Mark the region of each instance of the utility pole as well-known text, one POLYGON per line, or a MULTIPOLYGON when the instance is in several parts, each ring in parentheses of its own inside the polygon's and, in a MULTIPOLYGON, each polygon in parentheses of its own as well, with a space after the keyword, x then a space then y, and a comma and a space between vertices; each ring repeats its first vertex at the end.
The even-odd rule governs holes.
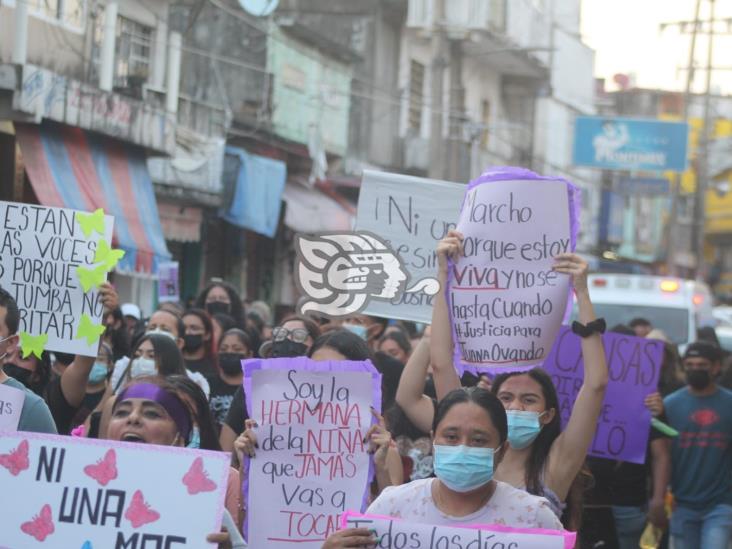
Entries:
POLYGON ((709 145, 712 137, 711 102, 711 82, 713 62, 713 57, 715 0, 710 0, 710 24, 707 53, 706 80, 703 110, 703 127, 700 146, 700 153, 697 171, 693 234, 692 242, 695 249, 697 278, 701 278, 703 270, 705 234, 706 202, 706 192, 708 184, 709 171, 708 167, 709 145))
POLYGON ((445 142, 443 138, 443 102, 444 88, 443 84, 445 68, 448 64, 448 40, 445 27, 446 17, 446 0, 434 0, 434 28, 431 42, 432 50, 431 73, 430 122, 429 167, 428 174, 431 179, 445 179, 445 142))
MULTIPOLYGON (((678 210, 681 191, 682 173, 678 172, 674 174, 674 183, 672 191, 672 199, 669 218, 667 223, 666 250, 666 265, 668 274, 675 275, 677 274, 675 259, 675 253, 677 236, 676 223, 678 215, 678 210)), ((696 0, 688 62, 688 68, 682 107, 682 118, 687 127, 689 122, 688 109, 694 77, 694 64, 697 34, 700 21, 700 14, 701 0, 696 0)))

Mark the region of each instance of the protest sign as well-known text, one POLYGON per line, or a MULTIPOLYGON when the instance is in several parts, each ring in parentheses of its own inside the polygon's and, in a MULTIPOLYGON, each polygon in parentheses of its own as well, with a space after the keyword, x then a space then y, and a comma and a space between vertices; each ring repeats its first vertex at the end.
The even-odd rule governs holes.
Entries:
MULTIPOLYGON (((654 340, 612 333, 602 335, 609 372, 609 380, 595 436, 588 452, 592 456, 641 464, 645 463, 651 416, 643 403, 648 394, 656 392, 663 358, 663 342, 654 340)), ((543 367, 552 378, 558 394, 563 428, 569 419, 575 399, 584 379, 584 365, 581 352, 581 338, 564 325, 543 367)))
MULTIPOLYGON (((408 285, 425 278, 436 276, 437 268, 436 250, 437 244, 455 225, 466 185, 461 184, 366 170, 361 183, 355 231, 370 231, 385 240, 401 259, 403 265, 409 276, 408 285)), ((400 294, 395 302, 371 301, 364 312, 375 316, 431 323, 433 297, 422 291, 400 294)))
POLYGON ((224 453, 144 444, 118 442, 21 432, 0 434, 0 481, 4 496, 0 500, 2 523, 0 530, 0 546, 29 549, 45 547, 96 549, 141 549, 146 548, 215 547, 205 541, 207 535, 220 530, 231 457, 224 453))
POLYGON ((113 218, 99 210, 93 214, 67 209, 28 204, 0 202, 0 286, 14 296, 20 311, 20 324, 19 329, 24 356, 31 347, 38 356, 43 349, 87 356, 97 356, 99 331, 94 328, 101 326, 103 307, 98 287, 119 258, 111 248, 113 218))
POLYGON ((466 525, 454 526, 434 525, 405 521, 396 518, 356 513, 349 511, 343 515, 341 528, 365 528, 373 531, 377 541, 375 547, 379 549, 400 549, 404 548, 419 549, 571 549, 575 546, 576 533, 542 529, 529 529, 515 528, 498 525, 466 525))
POLYGON ((475 371, 480 370, 526 368, 542 363, 550 350, 563 319, 567 315, 570 289, 568 276, 553 271, 554 258, 557 254, 574 251, 576 229, 569 219, 577 214, 573 204, 575 188, 566 181, 540 177, 525 170, 509 168, 502 172, 487 172, 468 186, 457 227, 464 237, 464 256, 451 266, 446 294, 455 345, 455 365, 475 371))
POLYGON ((254 458, 248 460, 244 490, 247 512, 246 536, 250 547, 285 547, 291 544, 299 548, 319 549, 329 534, 338 529, 341 514, 347 509, 364 509, 374 469, 364 439, 373 419, 370 407, 381 410, 381 376, 369 361, 315 361, 300 357, 288 359, 250 360, 244 362, 244 388, 249 416, 257 422, 258 449, 254 458))
POLYGON ((179 262, 164 262, 159 264, 158 271, 158 300, 160 303, 169 302, 175 302, 180 301, 179 290, 179 262))
POLYGON ((25 397, 24 391, 9 386, 5 384, 0 384, 0 431, 15 431, 18 425, 25 397))

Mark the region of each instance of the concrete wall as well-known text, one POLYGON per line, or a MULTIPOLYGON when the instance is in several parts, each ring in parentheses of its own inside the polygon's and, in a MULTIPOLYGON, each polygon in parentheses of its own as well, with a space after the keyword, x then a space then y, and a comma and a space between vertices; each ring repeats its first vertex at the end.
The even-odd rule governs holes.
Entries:
POLYGON ((385 166, 395 166, 400 163, 399 150, 397 144, 398 136, 400 104, 399 99, 399 53, 401 42, 401 24, 378 17, 374 22, 373 47, 373 67, 372 71, 373 83, 370 89, 370 97, 364 100, 370 104, 369 123, 370 127, 368 161, 385 166))
MULTIPOLYGON (((81 79, 85 73, 85 68, 82 55, 86 50, 85 38, 83 30, 69 27, 38 16, 33 11, 29 9, 28 34, 29 38, 27 47, 29 63, 53 70, 55 72, 81 79)), ((5 0, 0 7, 0 61, 7 63, 11 62, 14 35, 14 1, 12 6, 5 0)))
MULTIPOLYGON (((80 27, 74 26, 42 15, 32 7, 29 10, 28 33, 28 63, 80 80, 86 80, 90 70, 91 44, 95 17, 103 18, 103 3, 94 10, 90 7, 91 3, 87 1, 86 17, 84 25, 80 27)), ((158 21, 167 21, 169 0, 119 0, 118 14, 155 29, 158 21)), ((15 2, 11 0, 0 0, 0 61, 7 62, 11 60, 14 35, 14 22, 15 2)), ((151 51, 151 66, 153 62, 153 47, 151 51)))
POLYGON ((348 144, 348 135, 352 70, 350 66, 327 57, 314 48, 279 31, 274 29, 268 40, 267 70, 274 75, 273 102, 274 107, 272 121, 276 133, 282 137, 304 144, 308 144, 313 126, 319 129, 326 151, 340 155, 345 154, 348 144))

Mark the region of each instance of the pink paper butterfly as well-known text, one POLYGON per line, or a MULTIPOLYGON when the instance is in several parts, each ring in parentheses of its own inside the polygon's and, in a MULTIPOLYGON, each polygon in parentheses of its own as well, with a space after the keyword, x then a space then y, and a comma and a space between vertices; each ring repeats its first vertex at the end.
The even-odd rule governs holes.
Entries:
POLYGON ((217 486, 213 481, 209 479, 207 473, 203 468, 203 461, 201 457, 197 457, 193 462, 189 470, 183 477, 183 484, 187 487, 188 493, 192 495, 204 492, 214 491, 217 486))
POLYGON ((116 455, 114 449, 110 449, 106 453, 103 459, 99 460, 96 464, 87 465, 84 469, 84 473, 98 482, 101 486, 105 486, 112 480, 117 478, 116 455))
POLYGON ((25 533, 33 537, 42 543, 46 538, 55 531, 52 516, 51 506, 47 504, 42 507, 40 514, 36 516, 30 521, 26 522, 21 525, 21 530, 25 533))
POLYGON ((29 468, 29 461, 28 457, 29 449, 29 445, 27 440, 23 440, 16 449, 8 454, 0 454, 0 466, 5 467, 13 476, 17 476, 20 472, 29 468))
POLYGON ((133 528, 138 528, 146 524, 154 522, 160 518, 160 514, 149 506, 145 501, 141 491, 137 490, 133 495, 131 503, 125 513, 125 518, 130 521, 133 528))

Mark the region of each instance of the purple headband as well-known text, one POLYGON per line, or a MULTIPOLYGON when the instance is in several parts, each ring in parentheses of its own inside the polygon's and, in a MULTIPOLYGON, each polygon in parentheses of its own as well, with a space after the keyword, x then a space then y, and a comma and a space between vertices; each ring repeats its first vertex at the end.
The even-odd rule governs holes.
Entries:
POLYGON ((161 405, 176 424, 179 432, 186 442, 188 442, 191 429, 191 423, 190 414, 188 410, 182 402, 179 397, 154 384, 148 383, 138 383, 129 386, 122 391, 117 398, 115 403, 114 408, 120 403, 127 399, 134 398, 138 398, 153 401, 161 405))

